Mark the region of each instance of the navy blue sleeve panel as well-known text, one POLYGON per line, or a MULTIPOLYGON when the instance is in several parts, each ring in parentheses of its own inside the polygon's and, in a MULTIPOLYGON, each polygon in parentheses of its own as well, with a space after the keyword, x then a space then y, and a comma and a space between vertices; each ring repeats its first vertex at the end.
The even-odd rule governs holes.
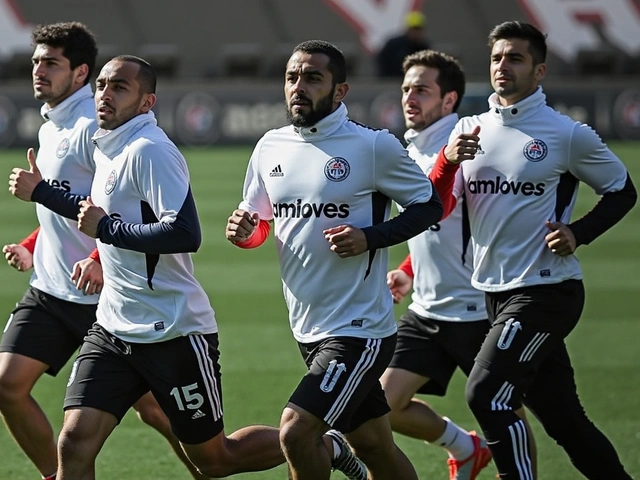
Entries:
POLYGON ((575 237, 577 246, 588 244, 612 227, 624 217, 633 207, 637 200, 637 193, 634 185, 628 173, 627 178, 624 188, 618 191, 605 193, 601 198, 594 208, 581 218, 574 222, 568 225, 575 237))
POLYGON ((170 254, 196 252, 201 245, 201 231, 195 203, 192 194, 190 187, 184 202, 174 221, 170 222, 155 221, 151 223, 139 224, 129 223, 106 216, 98 224, 98 237, 103 243, 112 245, 116 247, 148 254, 170 254))
POLYGON ((389 247, 404 242, 421 233, 437 222, 442 218, 443 210, 442 204, 434 188, 430 201, 423 203, 418 203, 407 206, 400 214, 387 221, 363 228, 363 231, 367 240, 368 250, 372 250, 389 247))
POLYGON ((32 193, 31 201, 36 202, 41 204, 50 210, 64 217, 77 221, 77 217, 80 210, 80 202, 86 200, 86 196, 68 193, 64 189, 52 186, 43 179, 35 188, 32 193))

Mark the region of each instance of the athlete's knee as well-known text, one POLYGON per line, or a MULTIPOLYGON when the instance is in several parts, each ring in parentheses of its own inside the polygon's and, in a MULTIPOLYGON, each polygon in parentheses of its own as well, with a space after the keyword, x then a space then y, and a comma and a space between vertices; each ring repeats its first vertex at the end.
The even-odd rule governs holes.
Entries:
POLYGON ((359 458, 370 468, 380 463, 386 463, 393 462, 396 454, 396 447, 390 427, 386 415, 369 421, 359 427, 354 431, 346 436, 357 457, 359 458))
POLYGON ((396 386, 390 386, 385 389, 385 395, 389 406, 391 410, 391 414, 399 413, 406 409, 409 405, 413 397, 413 393, 404 391, 396 386))
POLYGON ((286 407, 283 412, 281 418, 279 434, 280 445, 285 452, 292 452, 312 443, 314 438, 319 442, 326 427, 324 423, 312 414, 301 409, 286 407))
POLYGON ((98 409, 83 407, 66 409, 63 426, 58 439, 58 456, 62 465, 66 464, 87 466, 92 465, 106 440, 118 423, 118 418, 112 414, 98 409))
POLYGON ((0 354, 0 408, 6 407, 10 407, 23 404, 30 395, 33 385, 40 374, 32 373, 25 370, 23 375, 21 369, 11 367, 16 363, 8 363, 10 359, 9 354, 0 354), (34 376, 34 380, 30 379, 34 376))
POLYGON ((370 468, 374 467, 379 462, 388 462, 389 458, 393 457, 395 446, 393 443, 389 444, 381 439, 370 436, 360 436, 355 440, 349 440, 356 456, 360 459, 370 468))
POLYGON ((515 407, 519 407, 518 402, 514 402, 514 386, 507 381, 493 374, 487 369, 476 364, 473 368, 467 381, 465 393, 466 400, 470 408, 476 417, 490 411, 512 411, 515 407))
POLYGON ((15 384, 12 382, 7 381, 0 376, 0 409, 6 408, 11 406, 18 405, 28 397, 28 392, 24 392, 17 388, 15 384))
POLYGON ((98 450, 92 447, 93 443, 93 435, 90 428, 76 424, 64 425, 59 435, 57 444, 59 460, 63 463, 85 463, 89 460, 93 461, 97 455, 98 450))

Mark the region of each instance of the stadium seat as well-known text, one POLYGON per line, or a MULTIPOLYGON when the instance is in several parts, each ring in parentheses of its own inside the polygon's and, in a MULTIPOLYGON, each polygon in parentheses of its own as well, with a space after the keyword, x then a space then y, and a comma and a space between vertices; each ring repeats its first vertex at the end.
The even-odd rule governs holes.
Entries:
POLYGON ((582 49, 578 51, 574 63, 577 75, 606 75, 622 73, 623 68, 620 56, 617 52, 605 47, 606 48, 588 49, 582 49))
POLYGON ((362 48, 357 42, 341 41, 332 41, 342 52, 346 60, 347 72, 348 77, 357 76, 360 68, 360 61, 364 54, 362 48))
POLYGON ((292 53, 296 43, 290 42, 282 42, 284 43, 279 43, 271 49, 272 52, 269 58, 268 65, 266 69, 266 74, 271 77, 280 78, 284 76, 286 64, 292 53))
POLYGON ((97 55, 95 68, 93 76, 95 78, 106 63, 114 57, 118 55, 123 53, 117 45, 109 44, 99 44, 98 47, 98 55, 97 55))
POLYGON ((14 51, 8 55, 0 65, 0 78, 11 80, 24 80, 30 78, 32 69, 32 61, 31 61, 33 50, 30 46, 14 51))
POLYGON ((179 68, 179 47, 174 44, 157 44, 145 44, 140 47, 139 52, 139 56, 145 59, 152 65, 158 76, 167 77, 175 77, 179 68))
POLYGON ((219 51, 221 72, 223 76, 234 77, 253 77, 265 74, 265 51, 262 44, 258 43, 228 43, 221 46, 219 51))

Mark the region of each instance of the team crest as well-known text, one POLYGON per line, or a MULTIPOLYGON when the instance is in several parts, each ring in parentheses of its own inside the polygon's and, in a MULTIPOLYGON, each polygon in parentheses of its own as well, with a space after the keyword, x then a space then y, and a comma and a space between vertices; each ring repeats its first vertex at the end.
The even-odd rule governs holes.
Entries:
POLYGON ((344 158, 340 157, 332 157, 327 163, 324 168, 325 176, 331 181, 336 182, 340 182, 346 179, 350 172, 350 165, 344 158))
POLYGON ((546 157, 548 152, 548 148, 546 144, 541 140, 537 139, 533 139, 527 143, 524 147, 523 152, 525 156, 529 161, 533 162, 537 162, 541 161, 546 157))
POLYGON ((107 179, 105 185, 105 194, 110 195, 108 194, 112 193, 115 188, 117 181, 117 172, 114 170, 112 170, 107 179))
POLYGON ((56 156, 59 158, 63 158, 67 154, 70 147, 70 143, 68 138, 64 138, 58 146, 56 152, 56 156))

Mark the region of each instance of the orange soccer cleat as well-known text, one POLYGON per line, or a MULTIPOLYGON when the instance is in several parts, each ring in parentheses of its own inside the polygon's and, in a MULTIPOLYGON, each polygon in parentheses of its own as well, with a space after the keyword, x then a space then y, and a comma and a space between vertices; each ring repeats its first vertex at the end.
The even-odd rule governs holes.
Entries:
POLYGON ((467 458, 463 460, 457 460, 450 457, 447 461, 449 468, 450 480, 475 480, 480 471, 488 465, 492 458, 491 453, 484 440, 477 435, 475 431, 470 432, 474 446, 474 452, 467 458))

